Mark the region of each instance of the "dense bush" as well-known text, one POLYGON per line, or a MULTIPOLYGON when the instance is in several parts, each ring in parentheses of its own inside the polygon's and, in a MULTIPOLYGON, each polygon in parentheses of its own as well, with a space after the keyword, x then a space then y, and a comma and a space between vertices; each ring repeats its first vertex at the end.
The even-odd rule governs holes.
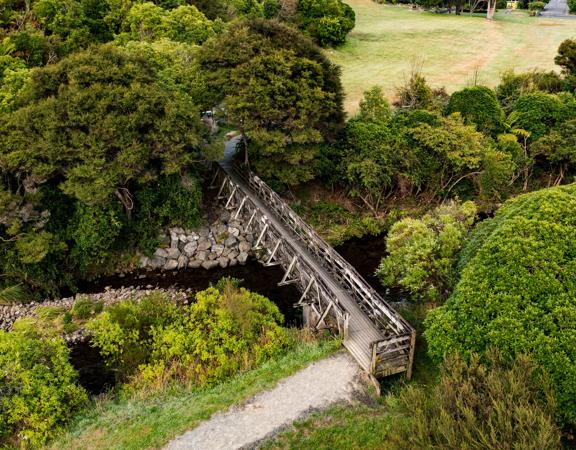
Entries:
POLYGON ((192 163, 198 160, 207 132, 202 124, 192 96, 195 92, 194 70, 189 67, 184 71, 182 61, 174 57, 172 65, 158 55, 161 50, 170 55, 181 52, 180 44, 155 46, 143 43, 137 47, 143 50, 138 56, 134 45, 124 51, 109 44, 76 54, 48 67, 32 71, 23 93, 17 99, 17 107, 0 115, 2 148, 0 154, 3 175, 0 187, 0 264, 2 272, 11 274, 2 283, 20 283, 29 288, 56 294, 59 286, 70 285, 71 278, 112 261, 113 255, 140 242, 137 233, 144 232, 143 241, 150 248, 151 236, 157 235, 159 227, 171 224, 194 225, 199 217, 200 191, 192 163), (157 194, 149 194, 148 184, 157 188, 157 194))
POLYGON ((576 185, 546 189, 510 200, 503 205, 494 218, 483 222, 474 232, 462 253, 460 264, 462 274, 453 294, 444 305, 428 314, 426 335, 430 354, 439 360, 448 352, 470 353, 483 351, 490 347, 498 347, 506 357, 521 353, 529 353, 549 372, 558 404, 557 415, 566 422, 576 423, 576 346, 574 340, 576 328, 576 245, 576 185))
POLYGON ((511 362, 506 362, 493 353, 486 361, 482 361, 477 355, 473 355, 468 363, 458 356, 449 356, 444 363, 439 383, 431 388, 411 385, 401 393, 400 406, 404 414, 398 417, 392 425, 385 448, 425 450, 434 448, 452 450, 485 448, 490 449, 557 450, 561 448, 561 433, 554 421, 554 399, 546 378, 534 362, 526 356, 519 356, 511 362))
POLYGON ((322 46, 337 46, 344 43, 347 35, 355 26, 355 13, 353 9, 341 0, 299 0, 298 5, 298 10, 300 22, 300 26, 303 31, 311 36, 322 46))
MULTIPOLYGON (((562 42, 558 50, 558 54, 555 59, 555 63, 563 68, 563 73, 567 80, 571 85, 573 90, 576 90, 576 40, 568 39, 562 42)), ((576 0, 570 0, 569 5, 572 12, 576 12, 576 0)))
POLYGON ((451 202, 437 208, 420 219, 406 218, 395 223, 390 230, 386 241, 388 255, 382 260, 377 273, 385 286, 399 286, 409 291, 413 299, 438 301, 447 298, 456 280, 456 272, 455 267, 458 255, 466 236, 476 217, 476 207, 472 201, 461 204, 451 202))
POLYGON ((565 106, 562 100, 558 95, 541 92, 533 92, 519 97, 510 115, 509 120, 513 127, 523 129, 531 133, 530 137, 532 141, 536 140, 547 133, 553 127, 566 118, 565 106))
POLYGON ((141 303, 123 302, 106 309, 102 314, 89 322, 88 327, 92 334, 92 344, 100 350, 110 367, 117 371, 119 378, 123 380, 132 379, 135 384, 156 383, 175 378, 198 384, 204 384, 220 380, 228 375, 259 363, 278 352, 287 342, 286 332, 280 325, 284 319, 276 306, 266 298, 243 289, 239 289, 230 281, 223 281, 219 285, 197 293, 193 304, 182 309, 172 304, 161 294, 156 294, 144 299, 141 303))
POLYGON ((561 76, 555 72, 548 72, 532 71, 520 73, 516 73, 510 70, 503 73, 501 77, 500 84, 495 88, 496 95, 506 114, 509 114, 514 108, 516 102, 520 96, 536 91, 540 91, 550 93, 557 93, 563 91, 565 87, 565 83, 561 76))
POLYGON ((52 337, 41 337, 30 332, 17 331, 11 332, 0 331, 0 446, 14 445, 24 448, 39 447, 58 433, 76 410, 88 400, 84 390, 76 384, 77 373, 69 362, 69 351, 63 339, 52 337))
POLYGON ((244 132, 249 140, 250 159, 260 174, 292 185, 313 178, 313 163, 318 151, 318 145, 326 141, 333 142, 344 121, 342 105, 343 96, 339 71, 311 40, 301 35, 297 30, 274 21, 254 20, 231 25, 227 33, 206 43, 199 52, 199 58, 211 97, 211 104, 225 102, 229 119, 244 132))
POLYGON ((476 86, 453 93, 448 104, 447 111, 448 114, 459 112, 463 117, 467 123, 471 123, 476 125, 478 130, 488 135, 495 135, 503 131, 504 121, 504 114, 492 89, 482 86, 476 86))

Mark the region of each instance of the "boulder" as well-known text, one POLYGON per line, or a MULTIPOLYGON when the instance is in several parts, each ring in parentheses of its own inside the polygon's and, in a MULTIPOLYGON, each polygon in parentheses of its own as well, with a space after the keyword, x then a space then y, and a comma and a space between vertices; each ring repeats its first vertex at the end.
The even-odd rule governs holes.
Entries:
POLYGON ((201 265, 204 269, 209 270, 214 268, 218 266, 219 265, 218 261, 204 261, 201 265))
POLYGON ((240 264, 243 265, 245 264, 248 258, 249 254, 245 252, 241 252, 243 253, 240 253, 237 259, 240 264))
POLYGON ((198 251, 205 251, 210 249, 212 245, 212 243, 205 237, 201 237, 199 241, 198 242, 198 251))
POLYGON ((248 242, 244 241, 245 242, 240 242, 238 249, 241 253, 248 253, 251 249, 252 245, 248 242))
POLYGON ((194 241, 187 243, 183 248, 183 252, 186 256, 191 257, 195 252, 198 247, 196 241, 194 241))
POLYGON ((188 267, 194 269, 200 268, 202 265, 203 261, 200 261, 195 259, 191 259, 188 264, 188 267))
POLYGON ((178 261, 174 259, 170 259, 168 260, 167 260, 163 268, 163 269, 167 271, 174 270, 178 268, 178 261))
POLYGON ((225 246, 220 244, 216 244, 211 247, 211 251, 217 255, 218 257, 222 255, 222 253, 224 250, 225 246))
POLYGON ((200 251, 195 255, 195 259, 200 261, 201 262, 207 260, 208 256, 208 252, 203 250, 201 251, 200 251))
POLYGON ((155 251, 154 255, 155 257, 162 258, 166 258, 168 257, 168 253, 166 249, 160 248, 159 248, 155 251))
POLYGON ((178 258, 177 262, 178 264, 178 269, 182 269, 186 267, 188 263, 188 259, 186 256, 182 255, 178 258))
POLYGON ((175 248, 170 247, 172 248, 167 249, 167 258, 172 259, 177 259, 179 258, 181 254, 179 249, 177 247, 175 248))
POLYGON ((229 261, 227 257, 221 257, 217 260, 220 266, 220 267, 225 268, 228 266, 229 261))
POLYGON ((228 237, 224 243, 225 247, 229 248, 235 246, 238 241, 236 237, 232 236, 228 237))

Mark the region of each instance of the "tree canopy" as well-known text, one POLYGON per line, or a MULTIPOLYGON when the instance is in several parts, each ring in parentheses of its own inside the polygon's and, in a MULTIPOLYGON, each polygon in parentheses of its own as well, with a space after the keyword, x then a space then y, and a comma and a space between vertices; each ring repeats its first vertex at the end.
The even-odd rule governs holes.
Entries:
POLYGON ((576 246, 576 184, 547 189, 521 196, 506 202, 493 219, 483 222, 474 232, 461 257, 461 278, 446 304, 431 312, 426 320, 427 330, 425 334, 431 355, 438 360, 451 351, 468 355, 472 352, 482 352, 491 347, 496 347, 507 357, 522 353, 531 354, 550 374, 558 404, 557 413, 564 421, 574 423, 576 419, 576 345, 574 331, 576 316, 576 246))

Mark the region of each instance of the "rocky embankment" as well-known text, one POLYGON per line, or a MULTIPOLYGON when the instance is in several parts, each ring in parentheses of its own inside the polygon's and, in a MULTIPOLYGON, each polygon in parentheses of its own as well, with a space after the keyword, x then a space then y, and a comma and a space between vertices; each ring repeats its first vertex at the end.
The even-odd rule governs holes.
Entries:
MULTIPOLYGON (((107 289, 103 292, 94 294, 79 294, 75 296, 54 300, 49 300, 41 302, 33 302, 25 304, 5 305, 0 305, 0 330, 9 330, 15 321, 21 318, 35 316, 37 307, 49 307, 62 308, 65 310, 70 310, 78 299, 88 300, 108 306, 118 302, 131 299, 138 302, 148 295, 154 292, 160 292, 164 294, 175 303, 184 305, 189 302, 189 298, 192 294, 190 289, 186 290, 141 288, 137 287, 128 287, 119 289, 107 289)), ((83 330, 79 329, 71 333, 65 335, 65 339, 70 342, 75 342, 83 339, 83 330)))
POLYGON ((140 267, 152 270, 162 270, 169 271, 190 268, 195 269, 199 268, 210 269, 218 267, 224 268, 246 263, 254 241, 254 235, 245 231, 240 221, 232 219, 229 212, 223 210, 217 220, 208 227, 203 227, 196 230, 185 230, 181 228, 170 228, 166 234, 161 235, 163 246, 157 249, 152 257, 141 256, 140 267))

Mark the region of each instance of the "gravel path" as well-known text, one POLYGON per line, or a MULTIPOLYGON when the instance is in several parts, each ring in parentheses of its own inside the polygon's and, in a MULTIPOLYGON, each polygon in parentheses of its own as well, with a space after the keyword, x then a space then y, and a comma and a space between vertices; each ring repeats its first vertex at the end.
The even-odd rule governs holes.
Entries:
POLYGON ((190 431, 170 442, 164 449, 171 450, 182 450, 186 449, 201 450, 226 450, 252 448, 264 439, 269 437, 311 411, 323 409, 336 402, 352 400, 359 393, 363 391, 363 386, 360 380, 361 369, 348 353, 340 353, 332 357, 314 363, 282 381, 272 390, 259 394, 243 405, 234 407, 223 413, 217 413, 212 418, 190 431))

